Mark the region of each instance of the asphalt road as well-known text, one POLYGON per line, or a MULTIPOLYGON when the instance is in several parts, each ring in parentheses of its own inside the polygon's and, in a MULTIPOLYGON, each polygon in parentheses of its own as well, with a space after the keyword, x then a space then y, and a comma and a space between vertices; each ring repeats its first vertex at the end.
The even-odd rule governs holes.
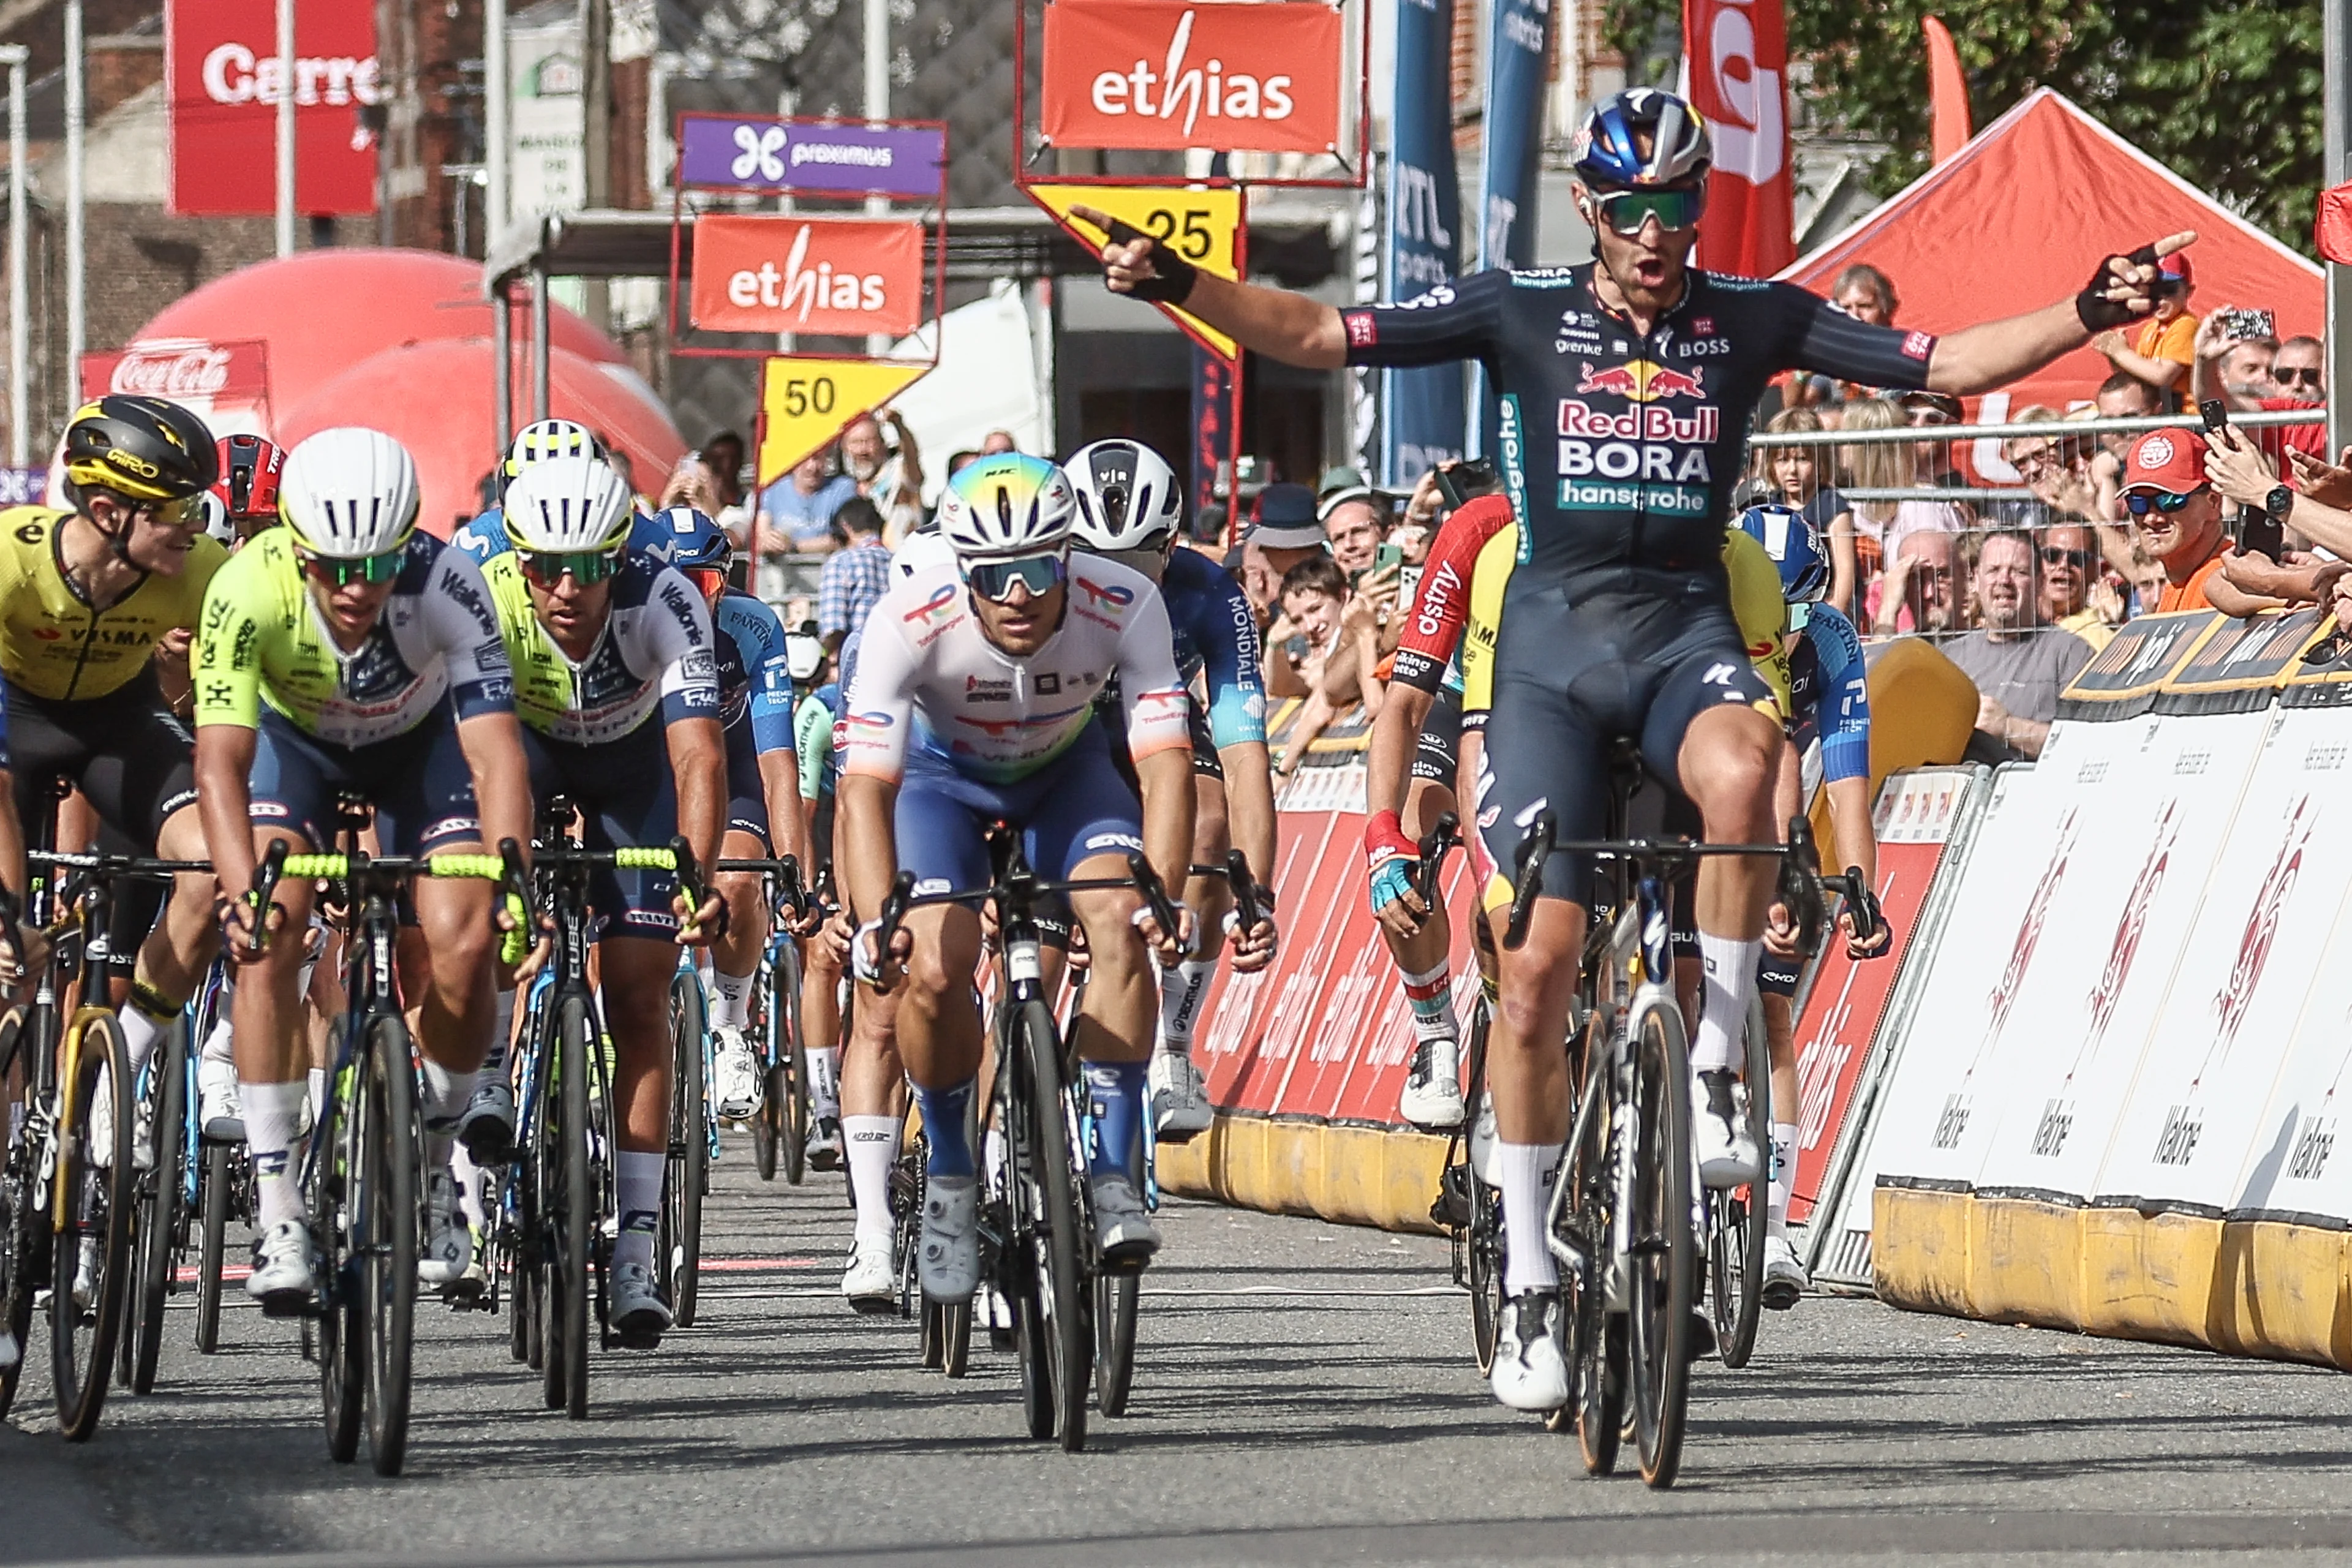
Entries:
POLYGON ((702 1322, 650 1355, 606 1354, 593 1364, 593 1415, 578 1425, 539 1409, 536 1385, 505 1356, 503 1321, 435 1310, 422 1319, 409 1474, 389 1482, 325 1458, 312 1375, 287 1328, 239 1309, 225 1321, 223 1355, 198 1358, 183 1303, 156 1394, 112 1397, 95 1441, 68 1450, 49 1428, 45 1373, 33 1371, 0 1442, 0 1563, 158 1560, 467 1563, 541 1560, 642 1564, 829 1560, 958 1564, 1801 1561, 1906 1555, 1956 1562, 2070 1557, 2252 1562, 2352 1548, 2352 1384, 2319 1370, 1897 1313, 1871 1301, 1817 1299, 1774 1318, 1748 1370, 1700 1369, 1682 1484, 1669 1493, 1582 1475, 1574 1445, 1494 1405, 1469 1359, 1466 1302, 1449 1286, 1442 1243, 1181 1203, 1170 1206, 1168 1261, 1150 1275, 1132 1411, 1074 1457, 1023 1437, 1012 1358, 976 1345, 971 1376, 959 1384, 916 1368, 908 1324, 852 1318, 834 1291, 848 1223, 836 1177, 801 1189, 757 1184, 744 1147, 730 1143, 712 1215, 711 1253, 741 1263, 706 1281, 702 1322))

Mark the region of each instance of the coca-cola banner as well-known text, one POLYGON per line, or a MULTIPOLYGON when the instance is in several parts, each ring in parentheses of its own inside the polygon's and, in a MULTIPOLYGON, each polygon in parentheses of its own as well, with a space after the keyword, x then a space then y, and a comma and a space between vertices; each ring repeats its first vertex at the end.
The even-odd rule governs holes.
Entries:
POLYGON ((1054 144, 1076 148, 1330 153, 1339 146, 1343 54, 1341 19, 1337 8, 1312 1, 1186 4, 1178 0, 1054 0, 1045 7, 1041 132, 1054 144))
POLYGON ((1685 8, 1685 91, 1710 125, 1714 162, 1696 255, 1699 265, 1713 270, 1757 278, 1769 278, 1794 260, 1793 184, 1786 101, 1787 48, 1782 0, 1687 0, 1685 8))
POLYGON ((134 393, 165 398, 185 405, 205 420, 217 435, 242 432, 269 434, 268 377, 266 342, 259 341, 215 342, 194 339, 138 341, 119 351, 85 353, 80 363, 80 395, 89 400, 111 393, 134 393))
POLYGON ((703 216, 695 224, 690 311, 694 326, 709 331, 855 335, 910 332, 923 321, 924 226, 919 221, 883 221, 793 215, 744 216, 703 216))
MULTIPOLYGON (((170 210, 181 216, 259 216, 275 212, 275 118, 285 78, 277 51, 274 0, 167 0, 165 16, 171 146, 170 210)), ((375 210, 376 153, 374 134, 362 124, 362 110, 383 99, 375 47, 373 0, 302 0, 296 12, 296 206, 303 215, 364 215, 375 210)))

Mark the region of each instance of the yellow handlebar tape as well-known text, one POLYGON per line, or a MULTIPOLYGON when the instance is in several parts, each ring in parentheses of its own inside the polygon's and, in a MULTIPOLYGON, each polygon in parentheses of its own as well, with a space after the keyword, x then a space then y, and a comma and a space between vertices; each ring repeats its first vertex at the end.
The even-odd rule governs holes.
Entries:
POLYGON ((614 850, 615 868, 668 870, 677 870, 677 857, 670 848, 649 847, 619 847, 614 850))
MULTIPOLYGON (((428 857, 425 874, 436 878, 500 880, 505 875, 504 863, 499 857, 484 854, 449 853, 428 857)), ((283 862, 282 876, 298 879, 342 879, 350 874, 351 858, 339 854, 289 855, 283 862)))

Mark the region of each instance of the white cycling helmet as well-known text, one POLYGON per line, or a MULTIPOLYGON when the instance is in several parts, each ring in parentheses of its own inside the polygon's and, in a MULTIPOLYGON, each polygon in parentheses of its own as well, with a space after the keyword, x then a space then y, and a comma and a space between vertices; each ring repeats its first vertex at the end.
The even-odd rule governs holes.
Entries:
POLYGON ((502 483, 510 485, 526 468, 541 461, 565 457, 592 457, 603 459, 607 454, 602 442, 586 426, 569 419, 549 418, 527 425, 514 436, 501 466, 502 483))
POLYGON ((279 487, 279 516, 306 548, 321 557, 351 559, 384 554, 403 544, 414 529, 420 504, 418 476, 411 455, 402 444, 383 431, 345 426, 320 431, 295 446, 286 458, 279 487))
POLYGON ((1116 438, 1095 442, 1074 454, 1063 468, 1076 493, 1076 516, 1073 530, 1076 542, 1087 550, 1101 552, 1159 550, 1174 538, 1183 521, 1182 495, 1172 468, 1156 451, 1134 440, 1116 438))
POLYGON ((544 459, 525 468, 509 489, 503 508, 508 534, 519 549, 551 552, 601 552, 615 549, 627 540, 634 520, 633 498, 625 480, 602 458, 591 456, 572 456, 544 459))
POLYGON ((905 537, 892 557, 892 567, 901 577, 912 577, 929 567, 950 563, 955 560, 955 550, 938 529, 922 529, 905 537))
POLYGON ((950 480, 940 506, 939 529, 960 559, 1037 554, 1066 544, 1077 510, 1069 479, 1057 466, 1043 457, 1007 452, 980 458, 964 468, 950 480))

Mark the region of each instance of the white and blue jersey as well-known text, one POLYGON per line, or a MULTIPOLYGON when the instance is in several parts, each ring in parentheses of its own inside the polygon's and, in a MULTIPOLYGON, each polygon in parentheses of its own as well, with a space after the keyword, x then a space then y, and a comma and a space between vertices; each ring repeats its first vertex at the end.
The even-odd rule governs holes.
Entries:
POLYGON ((1801 740, 1809 730, 1818 733, 1822 746, 1823 781, 1870 777, 1870 715, 1863 644, 1850 620, 1828 604, 1811 605, 1800 641, 1789 658, 1791 714, 1790 732, 1801 740))
POLYGON ((1197 677, 1202 680, 1210 736, 1215 749, 1265 741, 1266 703, 1259 637, 1252 608, 1240 584, 1221 565, 1199 552, 1180 548, 1171 553, 1160 585, 1171 620, 1179 670, 1189 685, 1197 677))

